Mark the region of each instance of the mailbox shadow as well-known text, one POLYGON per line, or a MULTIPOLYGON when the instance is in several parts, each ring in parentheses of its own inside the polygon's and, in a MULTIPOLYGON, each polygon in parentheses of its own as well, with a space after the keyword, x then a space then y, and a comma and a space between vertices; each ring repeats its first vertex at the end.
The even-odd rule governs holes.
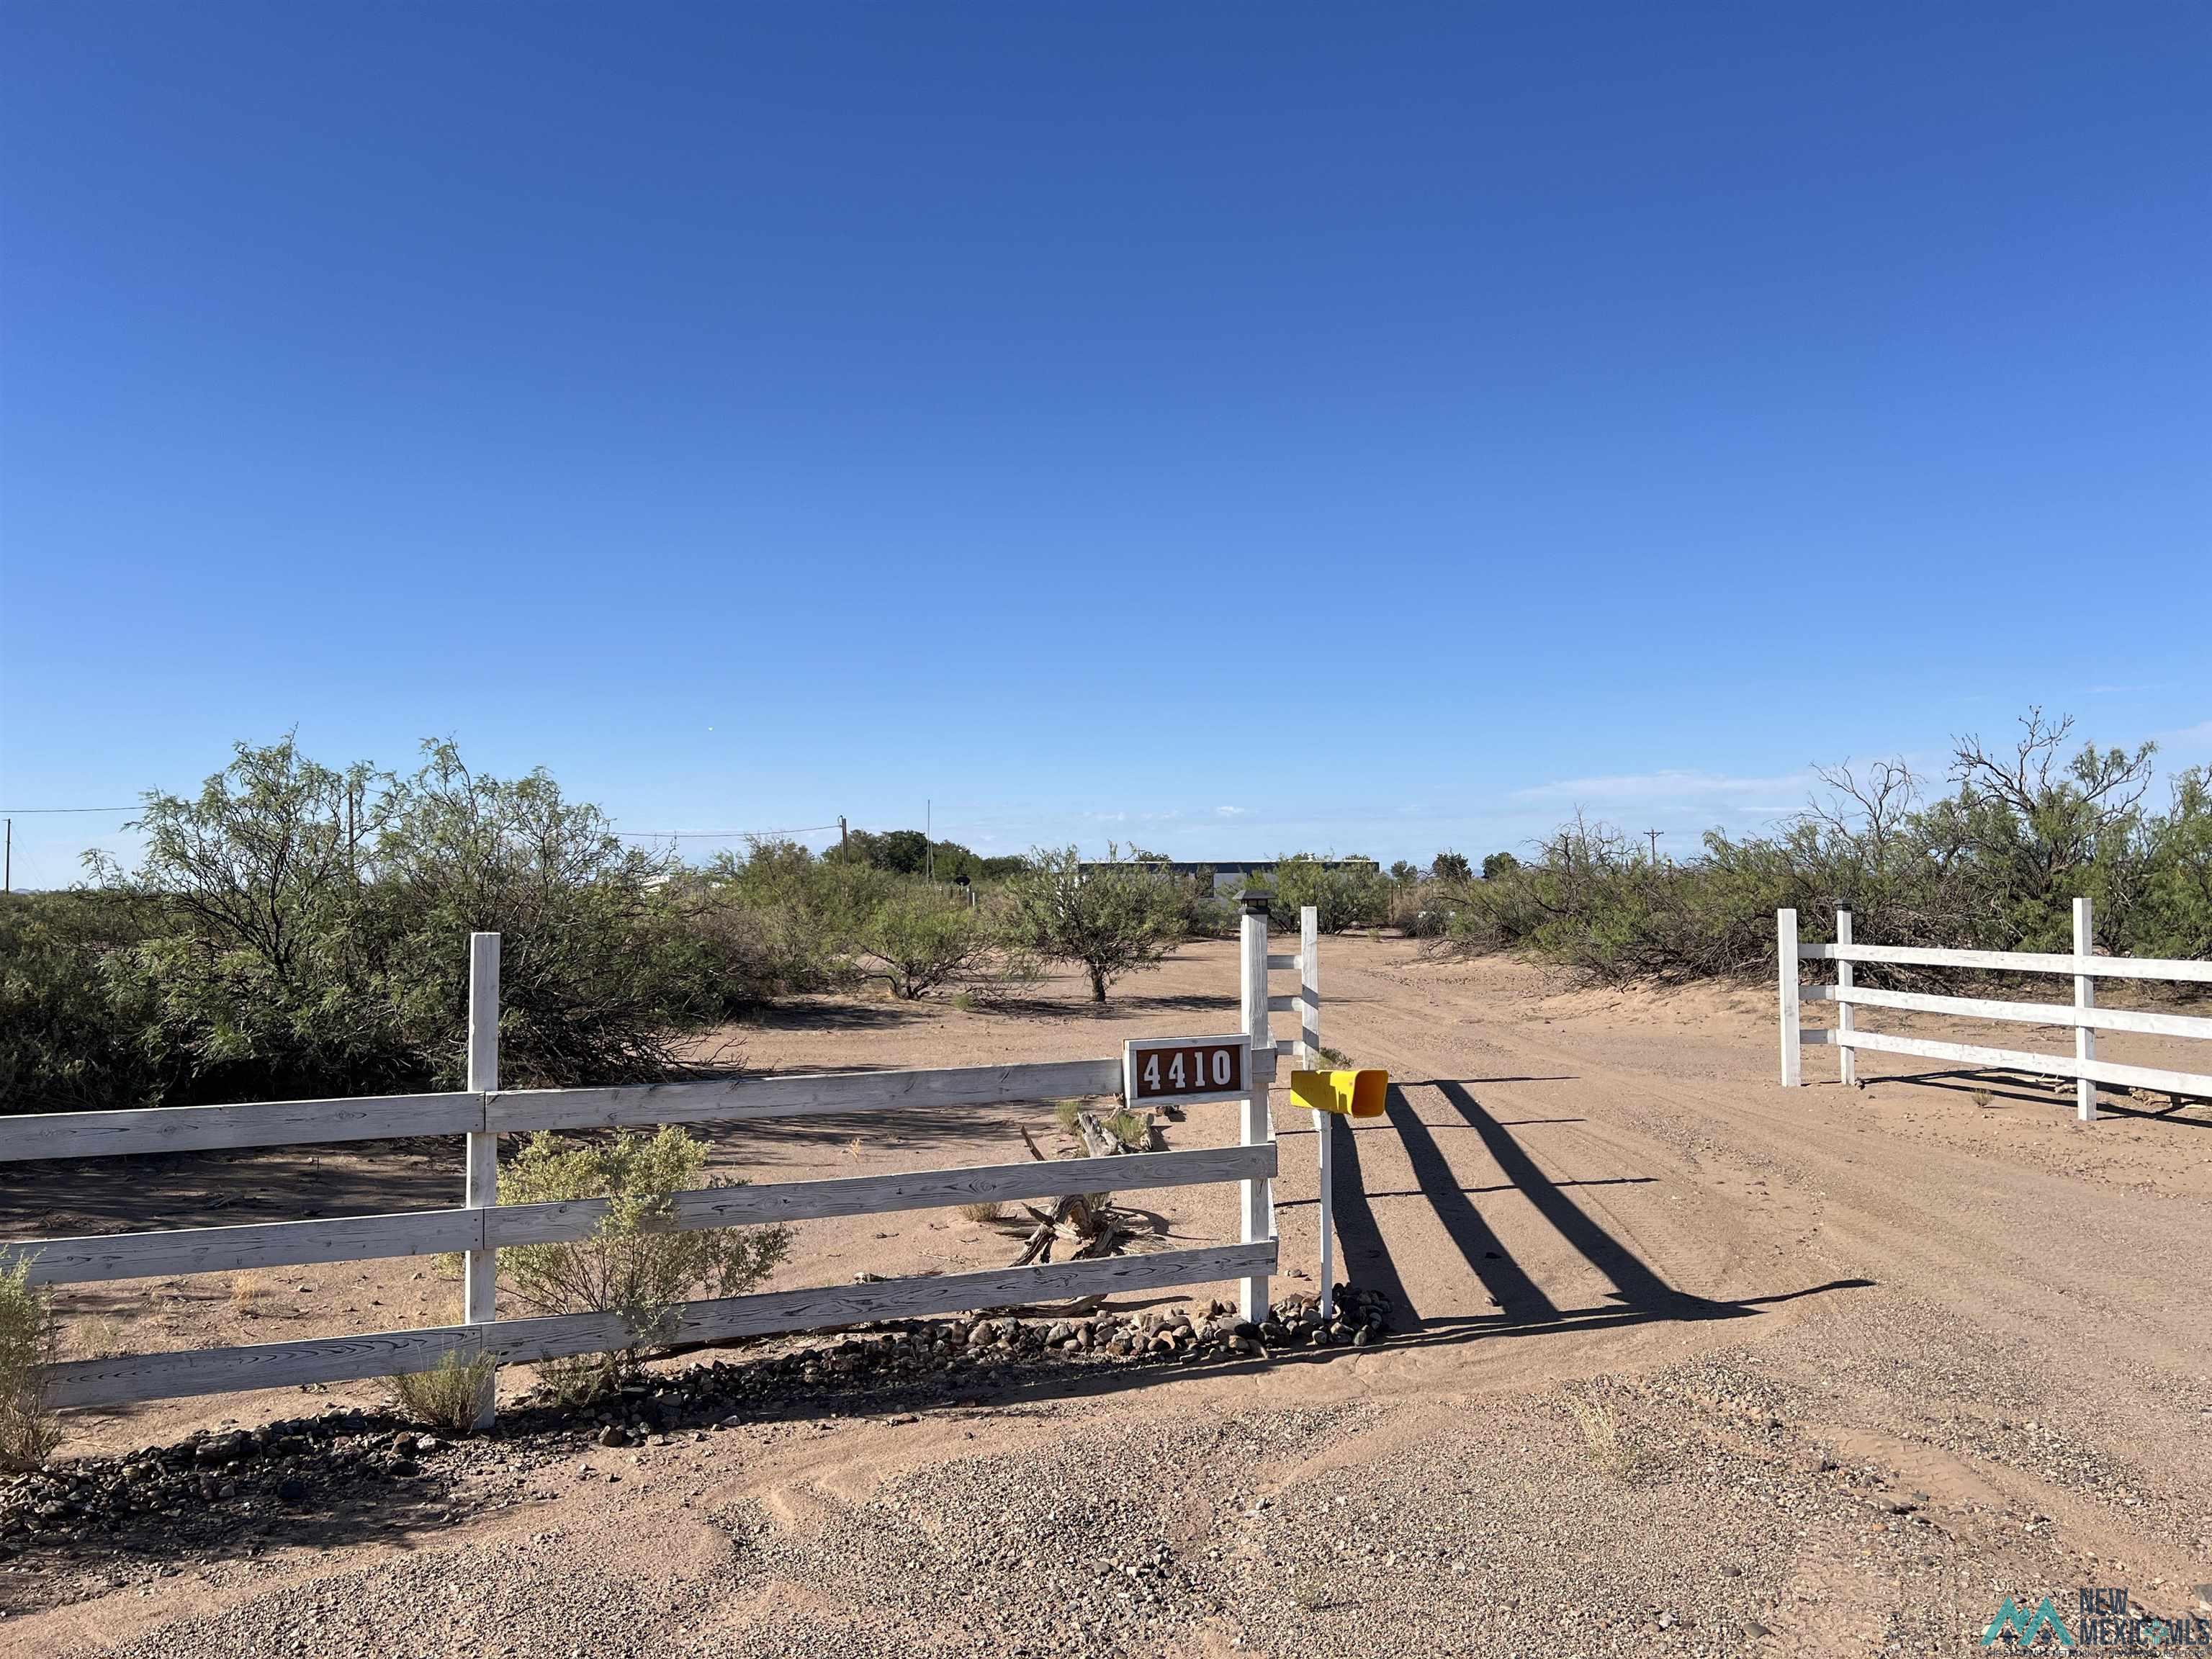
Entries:
POLYGON ((1547 1222, 1615 1286, 1615 1294, 1626 1305, 1650 1314, 1691 1317, 1734 1316, 1741 1310, 1675 1289, 1577 1205, 1558 1184, 1546 1176, 1518 1140, 1484 1109, 1465 1084, 1440 1080, 1434 1085, 1443 1098, 1477 1132, 1495 1163, 1547 1222))
MULTIPOLYGON (((1573 1200, 1567 1188, 1582 1185, 1636 1184, 1640 1178, 1586 1182, 1553 1181, 1502 1122, 1487 1110, 1464 1082, 1438 1079, 1429 1084, 1482 1144, 1505 1178, 1504 1187, 1464 1187, 1430 1127, 1396 1085, 1389 1091, 1387 1114, 1414 1176, 1415 1194, 1427 1199, 1440 1224, 1498 1309, 1498 1314, 1439 1322, 1433 1328, 1467 1324, 1480 1328, 1554 1324, 1748 1317, 1752 1303, 1717 1301, 1675 1288, 1573 1200), (1511 1255, 1473 1200, 1480 1192, 1512 1190, 1613 1286, 1607 1303, 1589 1310, 1562 1310, 1511 1255)), ((1360 1166, 1360 1139, 1349 1121, 1331 1116, 1326 1121, 1334 1143, 1335 1176, 1332 1185, 1336 1227, 1349 1277, 1388 1291, 1409 1319, 1425 1329, 1432 1328, 1407 1295, 1374 1210, 1370 1194, 1360 1166)))

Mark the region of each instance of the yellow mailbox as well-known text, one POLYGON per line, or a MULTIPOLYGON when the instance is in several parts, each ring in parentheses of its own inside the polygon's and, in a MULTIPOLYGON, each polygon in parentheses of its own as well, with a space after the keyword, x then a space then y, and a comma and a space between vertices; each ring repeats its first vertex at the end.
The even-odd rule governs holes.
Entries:
POLYGON ((1320 1071, 1294 1070, 1291 1075, 1291 1093, 1296 1103, 1309 1109, 1358 1118, 1382 1116, 1386 1112, 1389 1073, 1382 1069, 1320 1071))

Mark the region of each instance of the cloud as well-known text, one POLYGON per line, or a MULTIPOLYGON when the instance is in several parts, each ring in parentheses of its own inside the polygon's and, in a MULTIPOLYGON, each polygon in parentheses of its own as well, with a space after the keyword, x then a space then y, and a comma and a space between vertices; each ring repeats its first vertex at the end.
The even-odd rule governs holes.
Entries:
POLYGON ((1515 799, 1539 802, 1639 803, 1647 802, 1727 802, 1742 804, 1807 789, 1817 781, 1809 772, 1765 777, 1735 777, 1690 769, 1668 769, 1652 773, 1578 778, 1534 786, 1512 792, 1515 799))
POLYGON ((2170 757, 2175 755, 2191 756, 2212 750, 2212 719, 2184 728, 2156 733, 2154 737, 2161 750, 2170 757))
POLYGON ((1249 809, 1236 805, 1219 805, 1214 809, 1216 815, 1224 817, 1233 817, 1245 815, 1249 809))

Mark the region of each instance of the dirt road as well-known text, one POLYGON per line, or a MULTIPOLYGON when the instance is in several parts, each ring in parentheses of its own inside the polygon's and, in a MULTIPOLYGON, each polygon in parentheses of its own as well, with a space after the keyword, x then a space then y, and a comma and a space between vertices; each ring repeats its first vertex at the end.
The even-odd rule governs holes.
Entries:
MULTIPOLYGON (((1775 1087, 1771 999, 1755 992, 1567 992, 1516 963, 1426 963, 1401 941, 1324 945, 1325 1041, 1395 1080, 1387 1120, 1337 1126, 1337 1221, 1346 1267, 1415 1316, 1409 1334, 1382 1349, 1137 1376, 1109 1389, 962 1405, 903 1423, 855 1414, 568 1456, 486 1519, 286 1536, 161 1577, 127 1554, 98 1564, 107 1593, 8 1619, 0 1644, 21 1654, 885 1654, 1972 1653, 2004 1595, 2070 1607, 2078 1587, 2129 1587, 2136 1607, 2184 1616, 2212 1580, 2212 1120, 2118 1106, 2088 1127, 2046 1085, 1950 1078, 1891 1081, 1900 1065, 1867 1056, 1870 1087, 1775 1087)), ((1194 947, 1094 1017, 1070 981, 1012 1012, 823 1003, 742 1033, 757 1066, 923 1065, 1114 1053, 1124 1036, 1233 1026, 1234 960, 1227 945, 1194 947)), ((993 1243, 932 1216, 822 1234, 806 1276, 988 1255, 993 1243)), ((1279 1101, 1284 1263, 1310 1272, 1315 1255, 1314 1132, 1279 1101)), ((85 1444, 119 1444, 255 1405, 230 1401, 80 1425, 85 1444)), ((722 1154, 769 1177, 837 1165, 835 1145, 750 1140, 722 1154)), ((1172 1236, 1226 1236, 1226 1199, 1162 1215, 1172 1236)), ((924 1126, 902 1152, 918 1167, 962 1137, 924 1126)), ((1226 1121, 1199 1110, 1175 1144, 1229 1139, 1226 1121)))

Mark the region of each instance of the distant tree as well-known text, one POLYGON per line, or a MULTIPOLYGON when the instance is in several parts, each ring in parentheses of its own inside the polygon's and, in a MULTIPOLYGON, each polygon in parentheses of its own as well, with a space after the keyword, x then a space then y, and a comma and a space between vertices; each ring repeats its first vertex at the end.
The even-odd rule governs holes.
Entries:
POLYGON ((857 927, 854 950, 865 971, 883 978, 899 999, 918 1000, 932 989, 972 972, 987 955, 990 942, 979 914, 966 900, 928 882, 897 882, 857 927))
POLYGON ((933 873, 939 881, 951 882, 964 877, 972 884, 1006 880, 1026 866, 1020 856, 984 856, 959 843, 945 840, 930 841, 921 831, 902 830, 881 832, 851 830, 843 845, 829 848, 821 856, 824 863, 856 865, 902 876, 933 873))
POLYGON ((1392 863, 1388 874, 1394 884, 1402 888, 1410 886, 1419 879, 1419 871, 1409 861, 1402 860, 1392 863))
POLYGON ((1052 960, 1081 963, 1089 977, 1093 1001, 1104 1001, 1109 985, 1129 973, 1156 966, 1182 933, 1181 910, 1170 884, 1139 866, 1119 861, 1119 848, 1109 847, 1109 863, 1085 867, 1076 847, 1063 849, 1036 849, 1011 885, 1012 912, 1009 925, 1016 945, 1052 960))
POLYGON ((1474 878, 1469 861, 1465 855, 1447 849, 1437 854, 1431 865, 1431 877, 1439 882, 1450 883, 1464 883, 1474 878))
POLYGON ((1296 919, 1305 906, 1316 908, 1317 927, 1323 933, 1335 933, 1356 925, 1382 925, 1389 920, 1390 890, 1381 869, 1374 861, 1355 855, 1340 860, 1302 852, 1278 858, 1274 870, 1275 892, 1279 903, 1273 915, 1285 924, 1296 919))
POLYGON ((1502 851, 1486 856, 1482 866, 1482 877, 1486 881, 1501 879, 1521 868, 1519 860, 1512 853, 1502 851))

